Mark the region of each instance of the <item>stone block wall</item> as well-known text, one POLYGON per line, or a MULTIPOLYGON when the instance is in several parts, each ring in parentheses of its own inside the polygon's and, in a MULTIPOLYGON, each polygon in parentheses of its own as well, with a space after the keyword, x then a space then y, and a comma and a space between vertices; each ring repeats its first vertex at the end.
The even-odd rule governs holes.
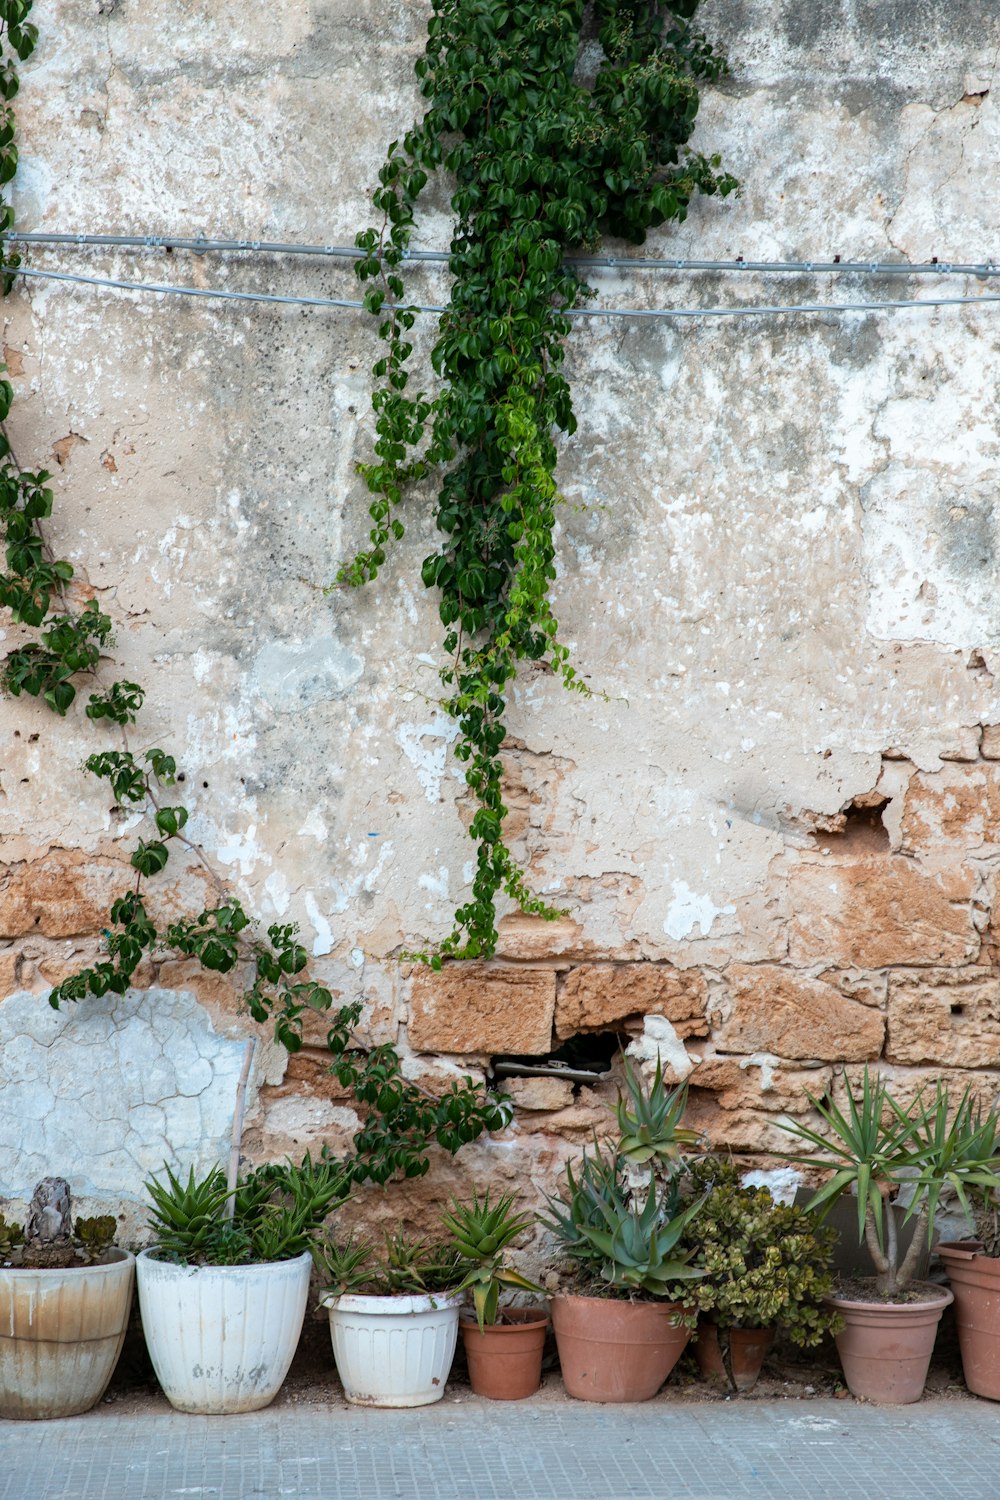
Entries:
MULTIPOLYGON (((513 696, 505 758, 514 845, 537 887, 570 915, 551 925, 507 914, 496 960, 434 974, 399 965, 397 954, 441 940, 468 884, 467 800, 435 686, 440 622, 417 577, 432 531, 431 507, 415 497, 394 561, 371 590, 324 596, 337 561, 364 541, 367 498, 354 464, 369 452, 372 327, 354 312, 137 297, 53 283, 21 284, 3 306, 5 359, 17 393, 10 432, 21 463, 54 472, 53 545, 115 619, 121 671, 149 688, 140 734, 184 767, 192 838, 260 922, 298 921, 315 975, 342 1001, 364 1000, 366 1036, 400 1045, 408 1074, 433 1089, 505 1055, 543 1058, 577 1034, 611 1032, 691 1085, 691 1114, 715 1143, 756 1163, 784 1143, 775 1122, 875 1062, 906 1096, 939 1075, 996 1100, 1000 1044, 996 943, 1000 792, 1000 321, 993 280, 647 273, 620 269, 593 277, 600 303, 630 308, 965 296, 964 306, 694 322, 587 320, 567 351, 579 429, 561 448, 562 510, 554 607, 578 667, 598 693, 586 703, 528 664, 513 696)), ((413 70, 429 9, 423 0, 296 0, 254 21, 229 0, 88 6, 51 0, 19 96, 22 163, 14 191, 22 229, 348 243, 367 222, 383 149, 421 107, 413 70)), ((743 185, 737 200, 695 202, 685 224, 649 238, 647 253, 699 259, 988 262, 997 252, 1000 16, 992 1, 706 0, 699 21, 730 55, 732 74, 704 94, 696 147, 719 152, 743 185)), ((42 1155, 97 1199, 137 1204, 150 1164, 209 1160, 224 1138, 239 1044, 253 1033, 234 985, 182 962, 151 965, 115 1012, 81 1005, 35 1036, 48 988, 98 954, 110 899, 125 885, 134 832, 79 766, 101 743, 80 715, 60 721, 24 698, 0 704, 0 1197, 23 1195, 42 1155), (143 1095, 175 1038, 181 1064, 154 1099, 143 1095), (102 1094, 117 1102, 90 1127, 81 1122, 102 1094)), ((476 1180, 541 1192, 604 1120, 615 1083, 516 1078, 512 1130, 445 1160, 400 1202, 372 1193, 366 1212, 390 1222, 476 1180)), ((345 1139, 357 1116, 325 1071, 322 1018, 310 1018, 307 1049, 293 1059, 260 1042, 246 1143, 257 1158, 345 1139)), ((321 260, 30 250, 28 264, 108 276, 308 295, 352 295, 349 270, 321 260)), ((194 860, 156 898, 164 916, 209 905, 211 879, 194 860)), ((449 238, 444 189, 431 198, 419 246, 439 249, 449 238)), ((435 303, 447 289, 438 271, 416 272, 412 293, 435 303)))

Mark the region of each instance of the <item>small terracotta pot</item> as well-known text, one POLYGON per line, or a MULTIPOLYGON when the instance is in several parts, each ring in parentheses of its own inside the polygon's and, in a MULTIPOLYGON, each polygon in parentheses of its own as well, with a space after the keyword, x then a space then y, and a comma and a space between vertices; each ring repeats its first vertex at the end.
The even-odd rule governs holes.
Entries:
POLYGON ((764 1358, 772 1337, 772 1331, 768 1329, 735 1327, 721 1330, 712 1322, 699 1322, 695 1352, 703 1377, 720 1379, 739 1392, 752 1390, 759 1378, 764 1358))
POLYGON ((631 1302, 569 1294, 552 1299, 552 1318, 566 1393, 581 1400, 615 1403, 647 1400, 654 1396, 677 1362, 691 1334, 679 1320, 684 1311, 680 1304, 651 1301, 631 1302))
POLYGON ((913 1303, 881 1303, 857 1301, 834 1296, 824 1300, 845 1318, 845 1329, 835 1338, 848 1388, 854 1396, 882 1404, 909 1404, 921 1399, 941 1315, 954 1298, 949 1289, 922 1281, 917 1286, 934 1294, 933 1300, 913 1303))
POLYGON ((542 1355, 550 1317, 543 1307, 504 1308, 504 1322, 485 1326, 482 1332, 474 1315, 463 1314, 460 1319, 460 1327, 468 1363, 470 1383, 474 1393, 496 1400, 520 1400, 532 1395, 540 1386, 542 1355))
POLYGON ((957 1243, 942 1243, 937 1246, 937 1252, 947 1268, 955 1300, 958 1331, 965 1381, 970 1391, 987 1399, 1000 1400, 1000 1260, 982 1254, 980 1242, 969 1241, 957 1243))

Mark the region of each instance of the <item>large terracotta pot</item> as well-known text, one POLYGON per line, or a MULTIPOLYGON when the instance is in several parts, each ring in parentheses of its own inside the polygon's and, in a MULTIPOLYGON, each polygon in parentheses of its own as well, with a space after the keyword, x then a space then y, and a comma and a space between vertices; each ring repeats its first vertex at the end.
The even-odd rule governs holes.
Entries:
POLYGON ((676 1364, 691 1334, 679 1320, 684 1311, 679 1304, 650 1301, 634 1302, 566 1294, 552 1299, 552 1319, 566 1393, 582 1400, 611 1403, 641 1401, 653 1397, 676 1364))
POLYGON ((978 1395, 1000 1401, 1000 1260, 984 1255, 976 1242, 938 1244, 937 1252, 947 1268, 955 1300, 958 1331, 965 1380, 969 1390, 978 1395))
POLYGON ((185 1413, 221 1415, 260 1410, 272 1401, 287 1374, 298 1343, 306 1308, 312 1259, 308 1252, 291 1260, 234 1266, 187 1266, 158 1258, 156 1248, 142 1251, 137 1260, 137 1278, 144 1335, 156 1376, 172 1406, 185 1413))
POLYGON ((736 1327, 720 1330, 713 1322, 699 1321, 695 1352, 701 1372, 705 1377, 721 1379, 740 1392, 750 1391, 756 1385, 772 1335, 769 1329, 736 1327))
POLYGON ((504 1322, 485 1326, 481 1331, 474 1315, 462 1314, 460 1328, 468 1363, 471 1387, 475 1393, 496 1400, 518 1400, 532 1395, 540 1385, 542 1356, 549 1319, 544 1307, 505 1308, 504 1322))
POLYGON ((882 1303, 858 1301, 835 1296, 824 1300, 845 1319, 845 1328, 835 1338, 848 1388, 854 1396, 882 1404, 908 1404, 919 1400, 923 1391, 940 1319, 944 1309, 955 1299, 947 1288, 922 1282, 916 1286, 934 1295, 930 1300, 911 1303, 882 1303))
POLYGON ((87 1411, 100 1399, 112 1375, 122 1347, 132 1301, 135 1260, 130 1253, 117 1249, 109 1251, 103 1264, 56 1269, 0 1268, 0 1417, 31 1419, 67 1417, 87 1411))

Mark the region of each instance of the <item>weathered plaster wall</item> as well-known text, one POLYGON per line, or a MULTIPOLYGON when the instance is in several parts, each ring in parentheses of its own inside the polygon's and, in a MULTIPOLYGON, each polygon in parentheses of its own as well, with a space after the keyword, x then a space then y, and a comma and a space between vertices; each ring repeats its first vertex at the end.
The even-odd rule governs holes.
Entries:
MULTIPOLYGON (((510 917, 496 965, 412 978, 390 955, 445 934, 470 858, 447 719, 434 704, 438 622, 417 580, 430 524, 417 501, 394 565, 365 594, 322 596, 337 559, 365 537, 365 494, 352 466, 366 452, 372 332, 360 315, 137 297, 35 282, 5 303, 5 342, 19 397, 12 431, 20 460, 57 473, 56 544, 118 622, 118 657, 149 689, 142 742, 164 745, 185 765, 195 838, 260 918, 300 921, 319 976, 345 998, 364 995, 372 1035, 401 1041, 415 1077, 447 1077, 500 1051, 540 1054, 576 1031, 620 1026, 691 1078, 694 1113, 717 1142, 754 1155, 779 1139, 772 1121, 848 1070, 880 1058, 905 1091, 929 1076, 968 1077, 992 1100, 1000 1057, 1000 993, 994 960, 1000 766, 997 375, 1000 371, 1000 311, 994 306, 678 324, 587 321, 571 345, 580 432, 565 444, 558 614, 597 699, 581 703, 529 668, 517 688, 508 758, 513 827, 535 879, 572 914, 553 929, 510 917)), ((57 1, 39 10, 40 44, 21 88, 20 227, 55 231, 166 232, 348 244, 363 224, 382 151, 420 106, 411 72, 427 9, 415 0, 305 0, 254 15, 231 0, 57 1)), ((706 0, 702 24, 730 52, 733 76, 704 97, 699 141, 742 179, 740 199, 695 203, 686 225, 650 240, 650 252, 702 257, 987 260, 996 252, 1000 18, 992 1, 706 0)), ((78 769, 94 732, 20 700, 2 705, 0 934, 4 1037, 20 1034, 24 991, 36 996, 95 950, 131 834, 78 769)), ((436 1170, 430 1192, 487 1169, 511 1182, 544 1182, 596 1119, 590 1090, 521 1081, 515 1128, 436 1170)), ((928 295, 937 282, 618 274, 595 278, 600 300, 626 306, 928 295)), ((237 288, 352 295, 349 270, 319 261, 31 253, 30 263, 237 288)), ((311 1048, 255 1093, 248 1142, 260 1155, 341 1137, 355 1118, 311 1048)), ((231 986, 168 963, 143 978, 177 994, 184 1027, 200 1002, 203 1051, 251 1031, 231 986)), ((121 1165, 120 1194, 132 1198, 165 1137, 158 1123, 121 1165)), ((225 1132, 215 1115, 167 1142, 185 1163, 225 1132)), ((2 1139, 21 1110, 6 1044, 0 1058, 2 1139)), ((116 1035, 123 1041, 171 1010, 153 992, 116 1035)), ((44 1165, 94 1183, 89 1143, 75 1130, 79 1155, 44 1165)), ((440 197, 419 243, 447 243, 440 197)), ((181 897, 202 905, 207 878, 193 866, 181 897)), ((23 1191, 14 1167, 0 1166, 0 1194, 23 1191)), ((436 301, 442 284, 422 271, 413 288, 436 301)), ((90 1024, 82 1009, 63 1022, 64 1041, 90 1024)), ((995 286, 969 280, 944 290, 986 296, 995 286)))

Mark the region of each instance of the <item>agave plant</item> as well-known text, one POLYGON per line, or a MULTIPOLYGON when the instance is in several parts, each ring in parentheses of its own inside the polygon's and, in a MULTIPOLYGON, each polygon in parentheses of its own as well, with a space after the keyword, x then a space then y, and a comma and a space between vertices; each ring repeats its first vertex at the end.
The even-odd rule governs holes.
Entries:
POLYGON ((540 1293, 543 1289, 504 1263, 504 1250, 532 1221, 530 1215, 519 1215, 514 1212, 514 1194, 503 1195, 491 1205, 488 1189, 482 1199, 474 1192, 471 1204, 464 1205, 453 1199, 450 1212, 442 1213, 442 1221, 458 1254, 472 1265, 456 1290, 471 1291, 480 1330, 497 1322, 501 1289, 506 1287, 540 1293))
POLYGON ((355 1244, 353 1235, 343 1242, 328 1238, 314 1242, 313 1256, 317 1269, 327 1284, 322 1291, 322 1302, 358 1290, 374 1296, 432 1295, 456 1291, 468 1265, 453 1244, 433 1242, 398 1233, 386 1236, 381 1254, 368 1241, 355 1244))
POLYGON ((642 1077, 623 1055, 625 1094, 620 1094, 616 1108, 619 1137, 617 1154, 634 1165, 665 1169, 671 1176, 680 1169, 685 1148, 697 1147, 701 1138, 698 1132, 681 1126, 688 1092, 686 1083, 669 1090, 664 1084, 661 1063, 658 1055, 653 1080, 647 1088, 642 1077))
POLYGON ((561 1242, 568 1257, 576 1263, 585 1280, 597 1280, 625 1294, 655 1297, 670 1296, 676 1284, 701 1278, 705 1272, 691 1264, 695 1248, 682 1244, 688 1227, 701 1211, 705 1194, 679 1209, 675 1187, 648 1191, 639 1208, 622 1180, 622 1163, 619 1157, 605 1157, 596 1146, 592 1155, 586 1155, 577 1175, 567 1166, 567 1183, 561 1198, 549 1200, 550 1216, 542 1219, 561 1242))
POLYGON ((831 1177, 807 1204, 807 1209, 822 1208, 853 1187, 858 1199, 858 1234, 865 1240, 877 1272, 877 1291, 890 1296, 905 1290, 913 1279, 933 1229, 942 1191, 952 1188, 967 1215, 972 1216, 973 1202, 1000 1188, 1000 1166, 997 1113, 991 1110, 984 1115, 967 1088, 953 1108, 947 1087, 938 1080, 932 1099, 924 1089, 906 1109, 891 1094, 880 1076, 865 1069, 859 1093, 849 1089, 846 1112, 831 1100, 808 1099, 827 1128, 826 1134, 800 1122, 783 1122, 782 1128, 817 1149, 808 1153, 786 1154, 784 1159, 830 1171, 831 1177), (887 1198, 905 1183, 913 1193, 903 1221, 916 1218, 914 1234, 905 1256, 900 1259, 895 1215, 884 1208, 887 1198))

